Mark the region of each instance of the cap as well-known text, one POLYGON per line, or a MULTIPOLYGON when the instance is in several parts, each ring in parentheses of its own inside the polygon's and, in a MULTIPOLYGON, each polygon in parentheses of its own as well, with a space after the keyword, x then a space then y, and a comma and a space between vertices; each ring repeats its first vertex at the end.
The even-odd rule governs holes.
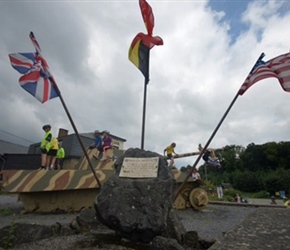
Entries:
POLYGON ((50 129, 51 129, 51 126, 48 124, 44 125, 42 128, 43 130, 50 129))
POLYGON ((107 134, 111 133, 110 132, 106 130, 102 131, 102 134, 106 133, 107 134))

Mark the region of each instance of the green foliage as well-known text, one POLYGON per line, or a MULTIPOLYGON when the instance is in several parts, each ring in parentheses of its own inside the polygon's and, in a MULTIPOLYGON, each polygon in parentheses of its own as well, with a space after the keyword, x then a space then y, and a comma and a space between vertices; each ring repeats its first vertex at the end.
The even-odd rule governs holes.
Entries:
POLYGON ((204 181, 203 182, 203 188, 207 190, 211 190, 210 189, 214 190, 215 188, 215 184, 213 182, 206 180, 204 181))
POLYGON ((4 208, 0 208, 0 216, 5 216, 13 214, 13 211, 9 209, 4 208))
POLYGON ((1 244, 2 245, 4 249, 9 249, 13 248, 16 237, 17 226, 15 224, 13 220, 12 220, 7 230, 7 234, 1 239, 3 240, 1 244))
POLYGON ((265 191, 259 191, 261 192, 251 193, 244 193, 243 196, 251 198, 269 198, 269 193, 265 191))
POLYGON ((234 202, 235 202, 235 197, 230 195, 224 195, 222 199, 223 201, 234 202))
POLYGON ((245 172, 236 171, 236 172, 233 178, 233 187, 237 189, 246 192, 253 192, 261 190, 262 186, 262 182, 259 176, 254 173, 250 171, 243 171, 245 172))
MULTIPOLYGON (((207 164, 200 165, 199 172, 203 180, 209 180, 215 185, 219 185, 222 183, 231 183, 233 187, 243 192, 252 192, 250 193, 265 192, 273 193, 277 191, 285 190, 287 195, 290 196, 290 142, 269 142, 261 145, 257 145, 253 143, 249 144, 246 148, 236 145, 228 145, 219 150, 216 150, 216 154, 221 162, 222 168, 218 169, 207 164)), ((187 171, 187 167, 183 167, 183 171, 187 171)))
POLYGON ((267 175, 264 179, 264 188, 269 192, 273 195, 276 192, 282 190, 286 191, 288 194, 290 190, 289 191, 290 170, 282 169, 284 168, 280 168, 275 171, 269 171, 267 175))
POLYGON ((230 189, 224 190, 224 196, 228 196, 235 197, 237 193, 239 193, 241 192, 237 190, 232 188, 230 189))
POLYGON ((180 171, 186 173, 188 173, 188 171, 191 171, 192 167, 193 166, 187 165, 186 167, 184 166, 180 168, 180 171))
POLYGON ((271 194, 273 195, 275 192, 280 190, 281 185, 281 181, 279 177, 275 175, 270 175, 266 177, 264 181, 264 185, 265 189, 266 190, 271 194))

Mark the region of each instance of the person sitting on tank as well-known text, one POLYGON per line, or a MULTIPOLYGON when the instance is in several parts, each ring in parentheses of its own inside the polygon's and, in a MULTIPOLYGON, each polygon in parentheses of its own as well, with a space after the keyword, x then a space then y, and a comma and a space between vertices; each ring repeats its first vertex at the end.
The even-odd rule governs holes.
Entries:
POLYGON ((107 158, 106 154, 106 150, 111 149, 112 147, 112 139, 109 135, 109 131, 106 131, 106 130, 102 132, 103 138, 102 143, 98 148, 98 149, 102 154, 103 152, 103 155, 100 161, 105 161, 107 158))
POLYGON ((194 182, 199 185, 202 183, 201 177, 196 167, 195 166, 192 170, 192 177, 194 182))
MULTIPOLYGON (((218 168, 221 168, 221 165, 219 160, 216 156, 215 154, 215 150, 211 148, 207 148, 205 152, 202 157, 204 161, 208 164, 218 168)), ((200 143, 198 147, 199 151, 201 151, 203 150, 203 148, 200 143)))
POLYGON ((97 160, 98 159, 100 151, 99 152, 99 148, 102 144, 102 137, 99 135, 101 134, 100 131, 96 130, 94 132, 95 140, 93 144, 89 146, 89 149, 93 149, 96 148, 97 150, 96 154, 93 155, 93 158, 94 156, 97 160))

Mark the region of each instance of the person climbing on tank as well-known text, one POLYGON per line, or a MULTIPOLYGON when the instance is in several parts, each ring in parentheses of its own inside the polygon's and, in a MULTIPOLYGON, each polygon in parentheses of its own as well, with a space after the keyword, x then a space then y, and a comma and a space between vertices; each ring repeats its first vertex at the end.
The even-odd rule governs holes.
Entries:
POLYGON ((96 148, 97 150, 96 154, 93 155, 94 158, 98 159, 100 151, 100 149, 102 145, 102 137, 100 135, 100 131, 96 130, 94 132, 95 140, 93 144, 89 146, 89 149, 93 149, 96 148))
MULTIPOLYGON (((207 148, 205 152, 202 157, 204 161, 208 164, 218 168, 221 168, 221 165, 219 160, 216 156, 215 154, 215 150, 211 148, 207 148)), ((197 150, 202 151, 203 149, 203 148, 200 143, 197 150)))
POLYGON ((112 139, 109 135, 109 131, 106 131, 106 130, 102 132, 103 138, 101 146, 98 149, 99 151, 103 153, 103 155, 100 161, 105 161, 107 158, 106 154, 106 150, 111 149, 112 147, 112 139))
POLYGON ((170 145, 165 148, 163 152, 164 156, 166 156, 168 160, 170 160, 170 162, 169 167, 173 167, 174 163, 174 158, 173 154, 177 155, 174 150, 176 146, 176 143, 174 142, 173 141, 170 145), (165 154, 166 152, 166 155, 165 154))

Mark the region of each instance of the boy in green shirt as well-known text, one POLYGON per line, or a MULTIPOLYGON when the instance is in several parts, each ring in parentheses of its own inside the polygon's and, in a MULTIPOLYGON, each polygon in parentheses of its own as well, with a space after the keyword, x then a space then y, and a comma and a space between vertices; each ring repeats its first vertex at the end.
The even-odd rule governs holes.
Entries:
POLYGON ((63 164, 63 160, 65 157, 65 152, 64 148, 59 145, 59 148, 57 152, 56 161, 57 169, 60 170, 62 169, 63 164))

